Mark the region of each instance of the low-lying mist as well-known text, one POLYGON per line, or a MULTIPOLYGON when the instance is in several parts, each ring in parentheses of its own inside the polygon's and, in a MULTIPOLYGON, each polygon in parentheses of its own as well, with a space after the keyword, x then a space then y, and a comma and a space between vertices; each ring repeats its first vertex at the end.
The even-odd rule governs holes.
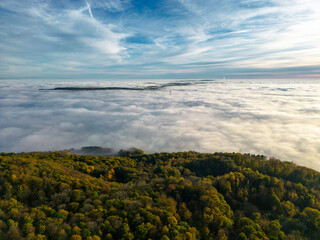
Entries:
MULTIPOLYGON (((61 82, 57 83, 26 80, 27 81, 0 81, 0 151, 8 152, 60 150, 85 146, 100 146, 116 149, 136 147, 148 152, 174 151, 227 152, 257 153, 275 157, 283 160, 292 161, 305 166, 320 170, 320 83, 315 81, 279 80, 225 80, 193 82, 195 84, 173 84, 154 90, 134 91, 117 89, 106 91, 62 91, 38 90, 60 87, 92 87, 141 88, 160 84, 140 81, 123 82, 61 82)), ((164 80, 164 85, 170 82, 164 80)))

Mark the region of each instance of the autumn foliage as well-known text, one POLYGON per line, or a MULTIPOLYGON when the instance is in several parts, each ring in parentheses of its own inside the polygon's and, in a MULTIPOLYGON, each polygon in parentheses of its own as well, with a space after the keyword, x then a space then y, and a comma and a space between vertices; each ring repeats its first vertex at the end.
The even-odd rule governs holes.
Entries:
POLYGON ((163 240, 174 239, 233 239, 237 240, 254 239, 320 239, 320 173, 294 164, 273 159, 266 160, 264 156, 234 153, 204 154, 193 152, 144 154, 140 149, 135 152, 121 151, 121 157, 83 156, 61 153, 0 153, 0 239, 31 239, 38 240, 53 239, 90 240, 113 239, 159 239, 163 240))

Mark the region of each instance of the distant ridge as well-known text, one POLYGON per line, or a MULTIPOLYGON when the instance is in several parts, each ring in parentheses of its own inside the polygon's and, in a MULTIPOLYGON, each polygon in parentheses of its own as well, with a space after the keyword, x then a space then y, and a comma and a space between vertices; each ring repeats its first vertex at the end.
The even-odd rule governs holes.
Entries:
POLYGON ((73 149, 73 153, 75 154, 82 155, 87 155, 104 156, 109 156, 114 155, 117 153, 111 148, 105 148, 97 146, 85 146, 87 147, 83 147, 79 150, 75 149, 73 149))
POLYGON ((182 82, 175 82, 149 86, 141 87, 57 87, 49 89, 38 89, 41 90, 52 90, 71 91, 96 91, 117 90, 124 90, 135 91, 158 90, 163 88, 179 86, 186 86, 204 84, 215 81, 216 80, 196 80, 198 81, 182 82))
POLYGON ((53 153, 72 154, 81 155, 102 156, 132 156, 144 154, 144 153, 145 152, 140 149, 133 147, 132 147, 128 149, 122 149, 119 151, 114 150, 116 149, 106 147, 94 146, 83 146, 85 147, 81 147, 81 149, 74 149, 74 148, 62 150, 55 151, 51 152, 49 151, 41 152, 47 154, 53 153))

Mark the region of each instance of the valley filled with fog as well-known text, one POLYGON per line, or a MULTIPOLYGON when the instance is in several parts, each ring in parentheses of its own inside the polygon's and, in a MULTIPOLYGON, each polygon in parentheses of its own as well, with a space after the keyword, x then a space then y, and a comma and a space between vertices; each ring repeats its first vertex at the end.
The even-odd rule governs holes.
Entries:
POLYGON ((193 80, 183 81, 179 80, 103 81, 76 81, 4 80, 0 82, 0 152, 9 152, 50 151, 91 146, 99 146, 117 149, 135 147, 140 148, 149 153, 166 151, 167 152, 187 151, 191 150, 203 152, 236 152, 262 154, 275 157, 287 161, 292 161, 298 164, 320 170, 320 89, 320 82, 315 80, 240 80, 218 79, 213 81, 193 80), (91 88, 108 88, 108 91, 54 91, 49 89, 64 87, 91 88))

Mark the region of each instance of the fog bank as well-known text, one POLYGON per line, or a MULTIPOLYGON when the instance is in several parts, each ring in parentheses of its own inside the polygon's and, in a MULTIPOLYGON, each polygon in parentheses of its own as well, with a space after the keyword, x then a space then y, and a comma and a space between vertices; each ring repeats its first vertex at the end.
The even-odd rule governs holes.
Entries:
MULTIPOLYGON (((103 91, 39 91, 39 89, 62 87, 119 87, 140 88, 160 83, 139 81, 125 82, 100 81, 84 82, 68 82, 30 81, 0 81, 0 88, 0 151, 9 152, 58 150, 86 146, 101 146, 115 149, 135 147, 140 148, 147 152, 173 151, 230 152, 254 153, 277 157, 282 160, 292 161, 305 166, 320 170, 320 83, 315 81, 281 80, 228 80, 204 81, 200 84, 172 84, 167 87, 156 90, 134 91, 125 90, 103 91)), ((164 81, 160 84, 167 84, 171 81, 164 81)))

